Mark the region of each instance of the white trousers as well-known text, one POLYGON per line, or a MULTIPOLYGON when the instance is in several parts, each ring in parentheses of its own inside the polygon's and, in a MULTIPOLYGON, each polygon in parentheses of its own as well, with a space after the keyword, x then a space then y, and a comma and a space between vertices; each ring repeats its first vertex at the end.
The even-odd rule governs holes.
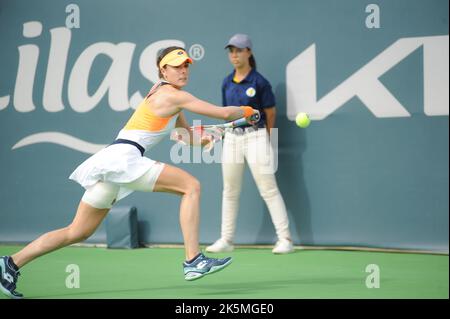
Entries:
POLYGON ((236 221, 239 205, 239 201, 242 185, 242 181, 245 163, 246 160, 248 164, 261 196, 267 205, 278 239, 287 238, 291 239, 289 228, 289 223, 285 203, 279 191, 275 177, 274 166, 274 155, 269 140, 269 136, 265 128, 260 130, 245 133, 245 134, 226 133, 223 145, 222 156, 223 189, 222 210, 221 238, 233 243, 236 225, 236 221))

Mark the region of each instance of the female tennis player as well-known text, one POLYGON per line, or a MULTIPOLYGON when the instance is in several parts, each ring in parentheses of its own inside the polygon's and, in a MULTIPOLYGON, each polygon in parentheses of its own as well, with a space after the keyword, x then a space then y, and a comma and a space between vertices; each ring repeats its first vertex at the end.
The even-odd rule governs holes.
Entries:
POLYGON ((247 34, 235 34, 229 41, 226 46, 229 51, 228 57, 234 68, 233 72, 224 79, 222 89, 223 105, 227 106, 238 102, 258 108, 261 114, 261 119, 257 125, 247 125, 244 129, 238 128, 225 134, 222 153, 223 188, 221 237, 213 244, 206 248, 206 252, 231 252, 234 248, 233 243, 244 169, 244 158, 246 159, 258 189, 267 206, 275 228, 278 240, 272 252, 276 254, 290 253, 294 251, 285 204, 279 191, 274 173, 267 169, 267 163, 273 163, 273 153, 265 151, 268 149, 270 129, 274 127, 275 117, 275 98, 270 84, 256 69, 256 64, 252 49, 252 42, 247 34))
MULTIPOLYGON (((231 263, 231 257, 221 259, 209 258, 202 254, 199 247, 199 218, 200 184, 198 180, 180 168, 158 162, 143 156, 144 152, 160 142, 175 127, 189 128, 182 110, 186 110, 210 117, 229 121, 243 117, 249 117, 254 114, 253 108, 246 106, 229 107, 225 108, 213 105, 198 98, 181 89, 187 84, 189 75, 189 65, 193 62, 182 47, 169 47, 162 51, 156 60, 161 81, 155 84, 120 132, 113 143, 92 156, 75 169, 69 178, 77 182, 86 189, 73 221, 69 226, 44 234, 13 255, 0 257, 0 290, 11 298, 23 298, 22 294, 16 291, 19 269, 36 258, 57 249, 85 240, 93 234, 114 203, 135 191, 152 192, 167 192, 181 195, 180 214, 180 221, 184 242, 186 260, 183 264, 185 280, 194 280, 222 269, 231 263)), ((191 132, 191 144, 194 139, 191 132)))

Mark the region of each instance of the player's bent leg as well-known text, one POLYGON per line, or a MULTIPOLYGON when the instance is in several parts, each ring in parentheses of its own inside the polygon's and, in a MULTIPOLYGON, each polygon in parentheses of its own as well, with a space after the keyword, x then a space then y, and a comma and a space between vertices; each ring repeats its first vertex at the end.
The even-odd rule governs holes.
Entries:
POLYGON ((181 195, 180 214, 180 223, 184 240, 187 260, 191 259, 197 255, 200 251, 198 240, 198 235, 200 212, 200 201, 201 187, 199 181, 194 177, 183 170, 173 166, 166 164, 156 182, 154 189, 155 192, 167 192, 181 195))
POLYGON ((183 264, 183 268, 186 280, 192 280, 200 278, 207 274, 216 272, 228 266, 231 262, 231 257, 223 259, 208 258, 201 253, 198 240, 199 228, 200 204, 200 197, 201 189, 199 181, 194 177, 183 170, 173 166, 166 164, 155 185, 154 191, 159 192, 171 192, 182 196, 180 208, 180 222, 184 240, 186 255, 186 260, 183 264))
POLYGON ((182 195, 190 193, 192 194, 196 193, 200 194, 200 183, 196 178, 185 171, 177 167, 168 164, 164 164, 164 167, 159 176, 155 184, 154 189, 155 192, 167 192, 182 195))

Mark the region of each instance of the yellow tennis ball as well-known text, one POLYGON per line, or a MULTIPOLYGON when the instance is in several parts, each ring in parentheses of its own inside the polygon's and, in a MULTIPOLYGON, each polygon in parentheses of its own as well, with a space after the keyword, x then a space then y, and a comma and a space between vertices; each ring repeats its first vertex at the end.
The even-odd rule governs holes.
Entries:
POLYGON ((307 114, 300 112, 302 113, 298 113, 296 117, 296 122, 297 126, 301 127, 302 128, 307 128, 310 124, 310 120, 307 114))

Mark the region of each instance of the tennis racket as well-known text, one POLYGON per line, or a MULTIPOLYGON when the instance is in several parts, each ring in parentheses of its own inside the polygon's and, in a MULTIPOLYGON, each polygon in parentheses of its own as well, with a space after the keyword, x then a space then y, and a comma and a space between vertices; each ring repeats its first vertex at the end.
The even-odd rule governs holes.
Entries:
MULTIPOLYGON (((230 128, 234 128, 242 126, 251 124, 252 125, 257 123, 260 119, 260 113, 258 110, 254 110, 254 114, 250 116, 237 119, 226 123, 206 125, 200 125, 192 126, 188 129, 194 134, 194 136, 202 140, 207 140, 211 141, 204 146, 204 151, 209 151, 213 148, 214 144, 222 139, 226 129, 230 128)), ((175 129, 172 133, 170 139, 181 143, 186 144, 183 140, 184 136, 175 129)))
POLYGON ((256 109, 254 114, 246 118, 245 117, 241 118, 225 123, 219 124, 205 125, 191 126, 190 129, 192 131, 201 130, 205 130, 213 128, 220 129, 234 128, 250 124, 256 124, 260 119, 260 112, 256 109))

